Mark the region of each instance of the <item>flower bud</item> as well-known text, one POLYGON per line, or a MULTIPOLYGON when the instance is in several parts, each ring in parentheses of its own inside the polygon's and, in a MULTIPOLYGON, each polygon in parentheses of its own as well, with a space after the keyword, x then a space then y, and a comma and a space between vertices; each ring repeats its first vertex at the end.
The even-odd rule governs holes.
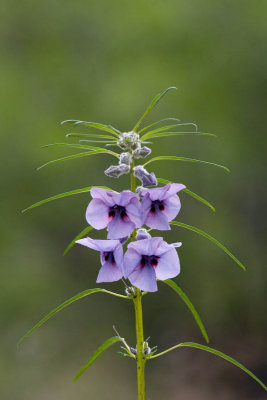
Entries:
POLYGON ((145 146, 141 148, 137 148, 137 149, 133 151, 133 157, 137 159, 140 158, 144 158, 150 154, 151 153, 151 149, 145 146))
POLYGON ((157 186, 157 181, 156 177, 154 173, 150 173, 141 165, 134 167, 133 172, 134 170, 134 176, 138 178, 142 183, 143 188, 144 187, 151 186, 157 186))
POLYGON ((121 165, 113 166, 113 165, 108 168, 108 169, 104 171, 105 174, 110 177, 117 178, 124 174, 126 174, 130 172, 130 166, 126 164, 119 164, 121 165))
POLYGON ((142 228, 141 228, 137 230, 136 239, 137 240, 141 240, 151 238, 151 236, 147 231, 146 229, 142 228))
POLYGON ((130 165, 132 160, 132 155, 128 152, 124 152, 120 154, 120 159, 119 164, 123 164, 130 165))
POLYGON ((125 150, 128 149, 136 149, 139 145, 140 147, 139 138, 140 140, 139 134, 133 131, 129 131, 131 132, 125 132, 120 135, 117 144, 119 147, 125 150))

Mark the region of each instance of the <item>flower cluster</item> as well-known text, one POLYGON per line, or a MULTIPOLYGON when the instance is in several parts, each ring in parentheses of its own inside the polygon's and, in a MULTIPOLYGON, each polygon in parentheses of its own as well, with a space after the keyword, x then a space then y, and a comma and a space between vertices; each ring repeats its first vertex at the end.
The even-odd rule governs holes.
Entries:
MULTIPOLYGON (((141 147, 140 135, 133 131, 125 132, 120 135, 117 142, 118 147, 122 149, 127 151, 120 154, 120 157, 118 165, 112 165, 107 169, 105 170, 105 174, 110 177, 115 178, 119 178, 121 175, 130 173, 131 165, 133 159, 145 158, 151 153, 151 149, 145 146, 141 147)), ((133 168, 134 176, 138 178, 142 183, 143 187, 152 186, 157 186, 157 181, 154 173, 150 173, 142 166, 137 166, 133 168)))
POLYGON ((92 198, 86 210, 86 221, 94 228, 98 230, 107 228, 107 240, 95 240, 89 237, 81 239, 75 242, 100 252, 101 267, 96 282, 111 282, 119 280, 123 277, 128 278, 131 284, 144 291, 152 292, 157 290, 156 279, 165 280, 177 276, 180 271, 180 263, 175 247, 180 247, 181 243, 168 244, 160 237, 151 237, 147 230, 141 227, 145 225, 151 229, 164 230, 170 230, 169 222, 176 217, 180 210, 181 204, 177 193, 186 187, 181 184, 173 184, 169 183, 163 187, 153 188, 140 188, 137 193, 127 190, 118 193, 99 188, 90 189, 92 198), (124 255, 122 243, 127 241, 132 234, 137 240, 130 242, 124 255))

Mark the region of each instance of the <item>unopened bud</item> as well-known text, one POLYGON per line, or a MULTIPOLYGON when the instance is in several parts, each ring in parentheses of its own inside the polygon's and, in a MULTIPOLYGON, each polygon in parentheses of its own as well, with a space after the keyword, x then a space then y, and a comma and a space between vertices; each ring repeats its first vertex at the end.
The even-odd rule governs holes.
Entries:
POLYGON ((144 187, 151 186, 157 186, 157 181, 156 177, 154 173, 149 173, 143 166, 139 165, 140 166, 136 166, 133 170, 134 172, 134 176, 138 178, 142 183, 143 188, 144 187))
POLYGON ((141 148, 139 148, 133 151, 133 157, 137 159, 140 158, 144 158, 150 154, 151 153, 151 149, 145 146, 141 148))
POLYGON ((130 166, 126 164, 122 164, 115 166, 111 166, 106 170, 104 172, 107 176, 115 178, 117 178, 124 174, 126 174, 130 172, 130 166))
POLYGON ((132 155, 128 152, 124 152, 120 154, 120 159, 119 163, 122 164, 130 165, 132 160, 132 155))
POLYGON ((142 228, 141 228, 137 230, 136 239, 136 240, 140 240, 147 239, 151 238, 151 236, 147 231, 146 229, 142 228))

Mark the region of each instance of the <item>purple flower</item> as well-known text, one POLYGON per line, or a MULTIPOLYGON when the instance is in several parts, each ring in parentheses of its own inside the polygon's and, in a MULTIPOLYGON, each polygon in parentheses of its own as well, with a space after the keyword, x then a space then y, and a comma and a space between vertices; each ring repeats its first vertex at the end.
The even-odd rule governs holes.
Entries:
POLYGON ((180 200, 176 193, 184 189, 186 187, 182 184, 173 184, 169 183, 163 187, 148 189, 144 188, 139 191, 139 195, 143 198, 141 208, 142 206, 143 223, 150 227, 150 228, 162 230, 170 230, 169 220, 170 221, 176 217, 180 210, 181 206, 180 200))
POLYGON ((177 252, 176 252, 175 247, 180 247, 182 243, 167 244, 162 237, 154 237, 147 239, 141 240, 130 243, 124 257, 124 276, 130 280, 131 284, 144 291, 153 292, 157 290, 157 286, 156 279, 165 280, 177 276, 180 271, 180 264, 177 252))
POLYGON ((96 281, 97 283, 104 282, 111 282, 116 281, 121 279, 123 275, 123 249, 121 244, 119 240, 95 240, 88 237, 76 241, 76 243, 81 244, 85 246, 100 252, 101 254, 100 258, 102 266, 100 270, 96 281))
POLYGON ((99 230, 107 227, 108 233, 108 239, 119 239, 129 235, 136 228, 142 225, 141 209, 138 197, 136 194, 130 191, 124 191, 119 193, 99 188, 93 188, 90 192, 93 198, 93 199, 89 204, 86 213, 86 219, 88 223, 96 229, 99 230))

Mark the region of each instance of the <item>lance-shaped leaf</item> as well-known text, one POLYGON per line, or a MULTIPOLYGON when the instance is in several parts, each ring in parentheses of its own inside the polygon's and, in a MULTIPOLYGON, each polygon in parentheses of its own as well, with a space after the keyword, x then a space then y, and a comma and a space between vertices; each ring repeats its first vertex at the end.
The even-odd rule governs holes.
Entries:
POLYGON ((255 380, 266 392, 267 388, 265 384, 255 375, 243 365, 239 362, 237 361, 233 358, 227 355, 222 352, 204 345, 192 342, 184 342, 170 348, 162 352, 152 356, 149 358, 151 359, 162 356, 163 355, 169 352, 178 348, 185 347, 196 348, 210 353, 222 358, 227 361, 231 363, 242 370, 255 380))
POLYGON ((178 126, 194 126, 196 131, 197 131, 197 125, 193 123, 179 123, 175 124, 171 124, 161 127, 154 129, 145 133, 142 137, 143 138, 152 135, 156 133, 161 133, 159 132, 167 131, 178 126))
POLYGON ((100 188, 112 191, 115 191, 105 186, 88 186, 90 187, 86 187, 78 189, 77 189, 59 194, 45 199, 37 202, 26 208, 27 209, 22 210, 22 212, 24 212, 31 209, 39 206, 51 201, 59 199, 65 197, 71 196, 77 194, 86 193, 88 192, 94 187, 100 188))
POLYGON ((89 359, 83 366, 79 371, 75 377, 74 377, 73 381, 75 381, 85 372, 87 368, 95 362, 106 350, 114 344, 122 341, 120 337, 116 336, 110 338, 101 345, 93 354, 89 359))
POLYGON ((164 91, 156 95, 151 102, 147 108, 145 112, 141 117, 136 124, 133 129, 133 131, 136 131, 139 127, 141 123, 146 116, 151 110, 163 97, 168 91, 173 89, 177 90, 177 88, 175 87, 169 87, 164 91))
POLYGON ((201 331, 203 336, 207 343, 209 343, 209 338, 205 328, 197 311, 192 303, 188 297, 178 285, 173 281, 169 279, 168 279, 164 281, 161 281, 165 283, 169 286, 178 294, 185 303, 191 312, 195 320, 201 331))
POLYGON ((155 157, 146 162, 144 165, 145 166, 151 163, 151 162, 165 160, 183 161, 188 162, 200 163, 214 166, 219 167, 227 171, 227 172, 231 172, 230 171, 227 167, 217 164, 214 163, 201 160, 188 158, 184 157, 170 156, 159 156, 155 157))
POLYGON ((105 149, 101 150, 93 150, 89 152, 78 153, 78 154, 68 156, 53 160, 46 163, 37 168, 37 170, 39 170, 44 167, 58 162, 67 161, 73 159, 89 156, 96 154, 109 154, 114 156, 119 159, 119 154, 116 153, 112 151, 105 149))
POLYGON ((181 120, 176 118, 170 117, 167 118, 164 118, 153 123, 147 126, 145 126, 145 127, 138 131, 137 130, 137 134, 138 132, 139 134, 156 125, 164 121, 175 121, 179 122, 181 120))
POLYGON ((164 137, 168 136, 185 135, 205 136, 217 137, 216 136, 216 135, 209 133, 205 133, 196 131, 190 132, 192 131, 185 131, 183 132, 161 132, 153 134, 143 136, 142 139, 146 140, 150 140, 156 138, 164 137))
MULTIPOLYGON (((182 190, 184 192, 201 202, 209 207, 214 213, 215 211, 215 207, 206 200, 200 196, 193 192, 187 188, 186 188, 182 190)), ((161 183, 167 184, 169 183, 173 183, 172 181, 161 178, 157 178, 157 181, 161 183)))
POLYGON ((216 239, 210 235, 203 231, 198 228, 192 226, 176 221, 171 221, 170 224, 177 226, 179 226, 197 233, 202 236, 208 239, 219 247, 227 254, 244 270, 246 270, 245 266, 223 245, 216 239))
POLYGON ((128 297, 120 294, 109 291, 105 289, 100 288, 96 288, 94 289, 88 289, 84 291, 79 293, 71 298, 67 300, 57 307, 50 312, 43 318, 31 329, 19 340, 18 344, 19 344, 32 334, 32 333, 58 312, 69 305, 78 300, 89 295, 100 292, 106 293, 118 297, 125 299, 128 299, 128 297))
POLYGON ((104 131, 106 131, 113 134, 113 135, 118 137, 121 132, 117 129, 111 126, 112 125, 107 125, 99 123, 86 121, 74 120, 64 120, 66 121, 62 121, 61 124, 70 123, 68 124, 73 124, 74 126, 81 125, 85 126, 90 127, 104 131))
POLYGON ((66 255, 71 248, 73 247, 77 240, 81 239, 82 238, 88 233, 92 230, 93 230, 93 227, 91 226, 87 226, 86 228, 82 230, 83 231, 79 233, 70 243, 65 250, 63 254, 64 255, 66 255))
POLYGON ((72 137, 83 138, 87 137, 92 138, 105 139, 109 139, 114 141, 115 143, 117 139, 118 138, 114 138, 114 137, 109 135, 105 135, 85 133, 69 133, 64 136, 67 138, 72 137))
MULTIPOLYGON (((51 144, 43 145, 42 148, 53 147, 65 147, 74 148, 91 150, 96 151, 106 151, 106 149, 105 148, 88 145, 83 144, 69 143, 55 143, 51 144)), ((99 143, 103 143, 102 141, 99 143)), ((118 153, 113 153, 116 154, 118 153)))

